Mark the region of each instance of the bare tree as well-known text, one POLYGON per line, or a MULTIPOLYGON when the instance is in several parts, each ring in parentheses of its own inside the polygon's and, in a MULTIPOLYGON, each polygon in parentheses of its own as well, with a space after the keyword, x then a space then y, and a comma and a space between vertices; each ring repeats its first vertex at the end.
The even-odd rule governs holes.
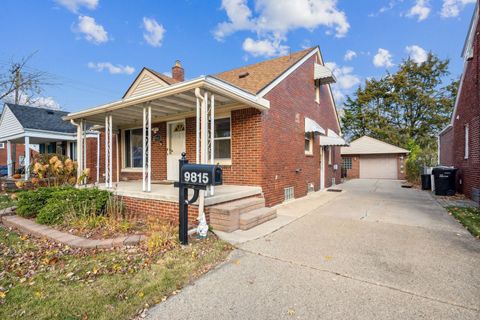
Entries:
POLYGON ((34 102, 40 95, 46 86, 52 85, 56 84, 53 81, 51 76, 46 72, 34 69, 27 66, 28 63, 36 52, 35 52, 17 61, 12 61, 5 70, 0 70, 0 100, 7 100, 15 103, 30 104, 34 102))

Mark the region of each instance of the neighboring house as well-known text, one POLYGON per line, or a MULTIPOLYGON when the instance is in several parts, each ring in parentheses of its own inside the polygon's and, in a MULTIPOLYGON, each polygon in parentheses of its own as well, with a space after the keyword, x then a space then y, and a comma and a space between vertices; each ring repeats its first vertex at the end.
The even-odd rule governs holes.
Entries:
POLYGON ((480 58, 479 52, 480 48, 479 27, 479 4, 477 2, 463 50, 462 56, 464 60, 464 68, 453 113, 450 124, 439 134, 439 164, 444 165, 453 166, 458 168, 457 177, 457 191, 462 192, 468 197, 478 200, 480 187, 480 92, 479 80, 480 58))
MULTIPOLYGON (((69 112, 48 109, 39 107, 35 107, 5 103, 0 119, 0 146, 5 147, 0 150, 2 164, 9 166, 9 175, 13 174, 15 168, 23 166, 28 167, 32 156, 36 150, 34 146, 39 145, 38 151, 41 153, 57 153, 66 155, 75 158, 76 142, 76 127, 62 119, 69 112), (30 153, 25 154, 25 149, 32 150, 30 153), (5 162, 3 162, 3 154, 5 154, 5 162)), ((28 180, 28 171, 24 177, 28 180)))
POLYGON ((367 179, 388 179, 401 180, 405 179, 405 162, 409 151, 367 136, 363 136, 351 142, 349 146, 341 148, 342 166, 346 173, 346 177, 350 179, 358 178, 367 179))
POLYGON ((296 53, 217 74, 184 81, 184 71, 178 61, 172 69, 172 78, 144 67, 120 101, 69 114, 66 118, 79 125, 78 137, 82 135, 81 126, 85 124, 102 126, 100 160, 101 171, 105 173, 102 179, 110 189, 116 181, 117 191, 125 197, 132 196, 133 183, 121 182, 127 180, 140 180, 135 190, 135 198, 124 201, 133 209, 146 203, 136 199, 149 199, 147 209, 165 216, 177 216, 176 207, 170 206, 178 197, 171 186, 159 190, 168 181, 178 180, 178 161, 183 151, 191 163, 213 163, 222 165, 224 186, 215 188, 215 196, 205 199, 205 205, 234 200, 231 196, 226 196, 227 190, 245 190, 243 194, 237 192, 239 198, 247 196, 264 197, 266 206, 272 206, 340 182, 340 146, 346 144, 342 138, 338 116, 329 83, 336 81, 332 72, 325 67, 319 48, 313 47, 296 53))

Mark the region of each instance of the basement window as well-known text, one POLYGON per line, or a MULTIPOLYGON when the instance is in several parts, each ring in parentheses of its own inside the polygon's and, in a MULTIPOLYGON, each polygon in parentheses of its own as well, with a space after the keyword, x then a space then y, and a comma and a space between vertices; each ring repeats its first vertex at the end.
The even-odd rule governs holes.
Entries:
POLYGON ((307 193, 314 192, 314 183, 311 182, 307 184, 307 193))
POLYGON ((294 199, 294 187, 286 187, 288 188, 284 188, 284 200, 285 202, 290 200, 294 199))

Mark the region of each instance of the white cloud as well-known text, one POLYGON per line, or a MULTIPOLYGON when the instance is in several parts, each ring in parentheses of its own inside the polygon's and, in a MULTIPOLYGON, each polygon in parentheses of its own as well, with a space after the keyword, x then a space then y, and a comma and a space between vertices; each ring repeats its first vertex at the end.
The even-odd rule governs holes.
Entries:
POLYGON ((426 50, 421 47, 417 45, 410 45, 412 46, 407 46, 405 49, 411 59, 418 64, 422 63, 426 61, 428 57, 428 54, 426 50))
POLYGON ((379 48, 373 59, 373 64, 377 67, 391 67, 394 65, 392 60, 392 56, 390 52, 388 50, 381 48, 379 48))
POLYGON ((321 26, 327 27, 330 32, 333 28, 336 37, 341 37, 345 36, 350 27, 345 13, 337 8, 337 0, 255 0, 252 10, 248 5, 247 0, 222 0, 222 9, 225 10, 228 17, 228 21, 218 24, 214 31, 214 35, 217 40, 222 41, 228 36, 238 31, 249 31, 255 33, 262 44, 267 38, 267 42, 281 42, 286 40, 288 32, 297 29, 306 29, 311 31, 321 26))
POLYGON ((284 55, 288 54, 288 46, 282 45, 277 41, 273 40, 273 41, 267 39, 263 40, 254 40, 251 38, 246 38, 242 46, 243 50, 255 57, 262 56, 266 57, 270 57, 284 55))
MULTIPOLYGON (((61 110, 60 105, 55 101, 53 97, 38 96, 36 97, 30 97, 22 91, 20 91, 19 96, 18 104, 22 105, 26 105, 36 107, 40 107, 55 110, 61 110)), ((6 102, 15 103, 15 95, 13 92, 2 99, 6 102)))
POLYGON ((79 16, 78 18, 79 22, 77 26, 77 31, 84 34, 85 39, 91 42, 98 44, 106 42, 109 40, 108 34, 102 25, 96 23, 95 19, 91 17, 87 16, 79 16))
POLYGON ((354 87, 360 84, 360 77, 352 73, 354 68, 346 66, 340 66, 333 62, 328 62, 324 64, 328 68, 333 72, 337 81, 332 86, 333 93, 335 100, 339 103, 343 102, 347 93, 354 87))
POLYGON ((152 19, 144 17, 143 20, 143 26, 145 29, 145 31, 143 35, 145 40, 149 44, 154 47, 160 47, 162 43, 163 38, 166 31, 165 28, 154 19, 152 17, 152 19))
POLYGON ((344 60, 347 61, 351 61, 353 58, 357 57, 357 53, 355 51, 351 50, 347 50, 344 56, 344 60))
POLYGON ((72 12, 77 13, 79 8, 82 7, 86 7, 87 9, 94 10, 98 6, 99 0, 55 0, 58 4, 66 8, 72 12))
POLYGON ((411 8, 410 9, 407 14, 408 17, 415 17, 415 15, 418 19, 418 21, 422 21, 428 18, 429 15, 431 11, 430 5, 428 0, 417 0, 415 5, 411 8))
POLYGON ((88 68, 96 70, 97 72, 101 72, 105 70, 109 72, 111 74, 127 74, 129 75, 135 72, 135 70, 132 66, 114 65, 109 62, 99 62, 95 63, 93 62, 89 62, 88 64, 88 68))
POLYGON ((477 1, 475 0, 443 0, 443 3, 441 12, 441 16, 445 18, 456 17, 459 15, 461 10, 463 10, 466 5, 475 3, 477 1))

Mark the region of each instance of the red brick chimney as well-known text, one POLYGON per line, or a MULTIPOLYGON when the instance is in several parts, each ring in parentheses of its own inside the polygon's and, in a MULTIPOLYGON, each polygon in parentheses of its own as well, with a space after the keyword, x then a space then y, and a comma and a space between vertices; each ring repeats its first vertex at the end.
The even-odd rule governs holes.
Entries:
POLYGON ((172 78, 176 80, 181 82, 184 81, 184 69, 183 69, 179 60, 176 60, 175 64, 172 68, 172 78))

